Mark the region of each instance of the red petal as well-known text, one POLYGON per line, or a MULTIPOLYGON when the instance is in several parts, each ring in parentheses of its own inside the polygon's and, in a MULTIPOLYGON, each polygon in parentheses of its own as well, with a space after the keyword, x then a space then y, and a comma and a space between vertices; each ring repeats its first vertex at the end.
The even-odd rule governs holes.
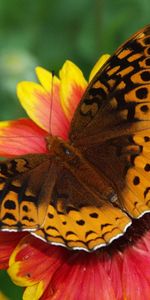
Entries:
POLYGON ((150 260, 150 256, 148 252, 137 249, 133 247, 134 248, 130 247, 124 254, 123 269, 123 274, 122 278, 123 284, 124 289, 125 299, 132 300, 149 300, 150 298, 150 278, 149 274, 150 260))
POLYGON ((0 122, 0 155, 2 156, 9 157, 17 155, 22 155, 32 153, 43 153, 47 152, 46 147, 45 139, 44 138, 47 134, 44 130, 40 129, 34 122, 28 119, 18 119, 20 120, 12 121, 8 121, 0 122))
MULTIPOLYGON (((150 230, 149 233, 148 231, 142 239, 141 239, 144 244, 145 248, 143 249, 146 250, 150 253, 150 230)), ((137 248, 140 247, 141 247, 141 243, 139 241, 137 244, 137 248)))
POLYGON ((16 233, 4 232, 0 232, 0 269, 7 269, 8 267, 8 262, 11 254, 18 243, 25 234, 23 233, 16 233))
POLYGON ((107 273, 108 275, 109 273, 109 277, 111 280, 112 285, 115 293, 116 299, 117 300, 122 300, 123 295, 122 294, 122 256, 120 253, 116 253, 118 254, 113 255, 110 257, 105 255, 104 266, 107 273))
POLYGON ((84 300, 90 299, 94 300, 98 300, 102 299, 109 300, 115 300, 114 293, 112 287, 111 282, 108 276, 100 259, 95 253, 90 255, 82 252, 78 253, 72 253, 72 255, 69 255, 67 260, 64 262, 53 276, 48 288, 40 300, 46 300, 50 299, 54 300, 79 300, 77 299, 84 300))
POLYGON ((51 246, 30 235, 29 235, 22 240, 13 253, 10 260, 10 267, 8 271, 13 280, 16 281, 17 278, 17 284, 24 286, 33 284, 43 280, 45 287, 57 269, 61 265, 63 260, 65 260, 68 254, 67 250, 61 247, 51 246), (18 266, 19 261, 19 268, 18 266), (17 264, 17 268, 16 267, 17 264))
MULTIPOLYGON (((146 239, 146 236, 140 240, 144 240, 144 243, 140 241, 135 244, 135 246, 131 246, 123 252, 119 252, 114 255, 110 255, 106 252, 103 253, 98 251, 91 254, 77 251, 69 251, 66 249, 59 247, 51 246, 31 236, 25 237, 16 248, 11 256, 10 263, 9 273, 17 284, 24 286, 33 286, 31 285, 42 283, 40 292, 40 296, 43 293, 41 300, 84 300, 88 299, 97 300, 101 299, 102 300, 149 300, 150 290, 150 280, 149 273, 150 259, 149 250, 147 249, 149 236, 148 232, 147 246, 143 246, 146 239)), ((34 291, 34 285, 32 290, 34 291)))

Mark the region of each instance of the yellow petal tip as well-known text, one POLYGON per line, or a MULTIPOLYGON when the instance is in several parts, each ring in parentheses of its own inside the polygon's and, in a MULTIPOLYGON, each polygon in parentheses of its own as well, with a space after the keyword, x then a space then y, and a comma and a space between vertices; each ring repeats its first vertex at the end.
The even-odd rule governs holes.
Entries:
POLYGON ((110 55, 108 54, 103 54, 96 63, 91 72, 89 78, 89 82, 91 81, 96 74, 102 67, 105 63, 110 57, 110 55))

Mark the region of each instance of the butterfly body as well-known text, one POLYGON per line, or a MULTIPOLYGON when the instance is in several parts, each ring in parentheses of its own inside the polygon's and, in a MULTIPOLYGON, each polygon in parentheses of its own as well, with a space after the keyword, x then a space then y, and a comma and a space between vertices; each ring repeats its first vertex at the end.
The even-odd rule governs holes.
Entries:
MULTIPOLYGON (((69 142, 64 141, 58 137, 53 137, 49 136, 46 140, 47 140, 47 147, 51 156, 57 163, 58 167, 56 166, 59 170, 64 168, 74 176, 92 197, 92 202, 90 203, 87 201, 86 205, 92 205, 93 201, 97 206, 100 206, 102 201, 107 200, 105 201, 110 201, 115 198, 115 192, 113 188, 113 184, 104 175, 100 170, 96 170, 96 168, 85 159, 81 152, 76 148, 69 142)), ((78 202, 75 203, 78 208, 84 204, 78 202)), ((70 204, 72 205, 74 204, 70 200, 70 204)))
POLYGON ((71 249, 82 249, 88 251, 92 251, 107 245, 124 234, 134 218, 138 219, 145 214, 150 214, 150 25, 135 34, 120 47, 103 66, 91 81, 76 110, 71 123, 68 141, 64 141, 57 137, 48 136, 46 139, 47 153, 39 154, 30 154, 5 161, 0 164, 0 230, 29 230, 37 237, 52 244, 65 246, 71 249))

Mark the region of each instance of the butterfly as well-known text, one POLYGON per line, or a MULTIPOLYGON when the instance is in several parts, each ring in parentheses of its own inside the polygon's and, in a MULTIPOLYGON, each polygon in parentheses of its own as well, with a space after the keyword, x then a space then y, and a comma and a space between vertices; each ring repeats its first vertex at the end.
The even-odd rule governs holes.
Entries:
POLYGON ((45 140, 48 152, 44 154, 29 154, 0 162, 0 230, 17 231, 28 231, 37 237, 51 244, 64 246, 70 249, 92 251, 106 246, 124 234, 131 225, 133 219, 137 219, 150 212, 150 25, 135 34, 120 47, 114 53, 97 73, 87 88, 74 114, 71 124, 68 141, 49 135, 45 140))

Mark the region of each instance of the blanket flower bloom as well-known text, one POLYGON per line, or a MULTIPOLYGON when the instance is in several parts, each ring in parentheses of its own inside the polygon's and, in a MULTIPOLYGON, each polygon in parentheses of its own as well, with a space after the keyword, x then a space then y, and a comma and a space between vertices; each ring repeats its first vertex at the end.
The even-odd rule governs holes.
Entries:
MULTIPOLYGON (((64 247, 50 245, 36 238, 29 233, 22 233, 0 232, 0 269, 7 269, 14 283, 25 288, 23 296, 23 300, 78 300, 144 300, 150 300, 150 276, 149 272, 150 260, 150 226, 149 215, 145 214, 140 220, 135 220, 124 236, 114 242, 108 247, 91 253, 87 253, 83 251, 70 251, 64 247)), ((36 71, 40 84, 31 82, 20 82, 17 88, 17 94, 21 103, 28 115, 30 119, 21 119, 13 121, 0 122, 0 155, 6 157, 11 157, 31 153, 44 153, 47 151, 44 139, 50 130, 52 135, 67 139, 70 122, 77 106, 87 86, 87 82, 84 77, 80 69, 70 61, 66 61, 63 66, 59 74, 59 78, 42 68, 38 67, 36 71), (50 116, 50 104, 53 97, 53 101, 51 119, 51 124, 49 124, 50 116)), ((89 81, 91 80, 97 71, 110 56, 104 55, 97 63, 90 74, 89 81)))

